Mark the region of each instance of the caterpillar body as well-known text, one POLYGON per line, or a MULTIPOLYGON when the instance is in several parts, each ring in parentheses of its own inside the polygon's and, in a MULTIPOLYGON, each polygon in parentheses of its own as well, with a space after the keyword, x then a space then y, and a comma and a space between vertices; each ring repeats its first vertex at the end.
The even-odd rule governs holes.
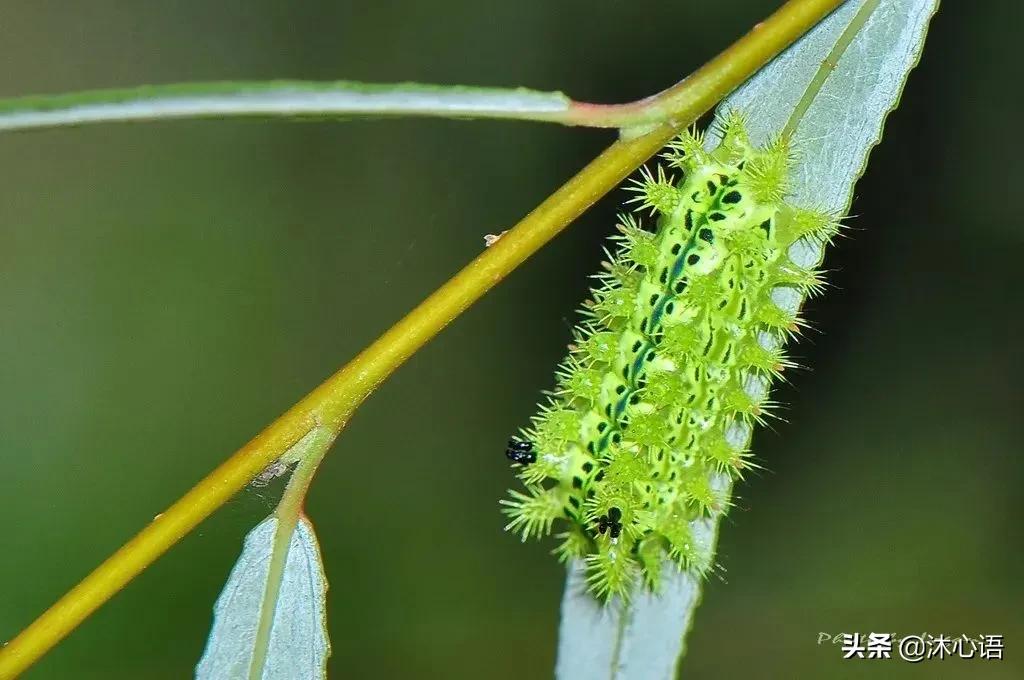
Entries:
POLYGON ((585 560, 589 587, 597 597, 627 596, 638 581, 657 589, 665 560, 702 575, 712 567, 712 547, 693 530, 702 519, 725 511, 729 504, 729 481, 750 468, 749 431, 771 408, 767 390, 789 364, 782 345, 800 329, 799 301, 824 287, 817 267, 800 265, 788 253, 797 242, 824 245, 838 232, 838 220, 825 212, 795 207, 784 201, 792 156, 785 138, 757 147, 749 141, 741 115, 732 112, 721 124, 721 143, 709 152, 698 134, 689 132, 671 143, 665 154, 669 171, 682 170, 682 179, 673 182, 662 165, 636 182, 634 203, 659 215, 654 233, 644 230, 633 215, 622 216, 614 250, 585 309, 568 356, 556 371, 557 386, 528 427, 505 450, 525 487, 501 502, 510 520, 506 527, 524 539, 550 534, 556 521, 566 523, 556 555, 585 560))

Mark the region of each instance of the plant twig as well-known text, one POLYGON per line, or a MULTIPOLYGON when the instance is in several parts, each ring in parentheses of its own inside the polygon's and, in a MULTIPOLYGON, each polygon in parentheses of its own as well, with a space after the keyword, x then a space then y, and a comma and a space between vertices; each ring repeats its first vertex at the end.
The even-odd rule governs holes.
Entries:
POLYGON ((31 665, 138 574, 244 486, 261 471, 315 427, 322 426, 337 434, 360 403, 392 372, 461 313, 669 141, 679 129, 693 122, 754 72, 839 5, 843 0, 792 0, 674 88, 664 93, 659 101, 672 103, 669 120, 646 134, 617 141, 563 185, 495 243, 353 359, 227 460, 117 551, 0 651, 0 680, 11 679, 31 665))

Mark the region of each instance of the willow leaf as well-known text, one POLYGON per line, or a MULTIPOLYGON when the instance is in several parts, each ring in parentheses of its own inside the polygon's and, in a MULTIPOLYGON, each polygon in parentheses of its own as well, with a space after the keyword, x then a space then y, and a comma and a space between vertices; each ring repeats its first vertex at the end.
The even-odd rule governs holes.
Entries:
POLYGON ((277 535, 278 519, 273 515, 255 527, 246 537, 242 551, 214 608, 214 620, 205 651, 196 669, 196 680, 284 680, 294 678, 314 679, 326 677, 326 663, 330 648, 326 627, 326 583, 318 544, 311 524, 303 517, 299 519, 289 540, 282 541, 277 535), (272 616, 269 627, 259 625, 264 616, 272 616), (268 584, 268 575, 279 574, 279 582, 268 584), (263 640, 261 630, 269 628, 269 640, 263 640), (283 570, 273 568, 282 559, 283 570))
MULTIPOLYGON (((791 133, 799 153, 793 172, 792 203, 843 213, 849 207, 855 183, 864 170, 870 150, 880 140, 885 117, 897 105, 907 76, 919 59, 930 18, 937 9, 938 0, 849 0, 729 97, 719 108, 719 116, 734 107, 745 113, 752 140, 758 144, 785 132, 791 133)), ((700 600, 702 583, 689 574, 668 569, 659 595, 640 593, 627 603, 616 601, 601 607, 585 589, 578 565, 570 566, 563 599, 556 677, 560 680, 663 680, 675 677, 679 660, 685 652, 685 636, 700 600)), ((791 255, 795 261, 816 262, 823 254, 814 244, 797 244, 791 255)), ((708 540, 713 545, 718 529, 718 517, 707 521, 708 540)), ((718 144, 714 131, 708 134, 708 146, 718 144)))

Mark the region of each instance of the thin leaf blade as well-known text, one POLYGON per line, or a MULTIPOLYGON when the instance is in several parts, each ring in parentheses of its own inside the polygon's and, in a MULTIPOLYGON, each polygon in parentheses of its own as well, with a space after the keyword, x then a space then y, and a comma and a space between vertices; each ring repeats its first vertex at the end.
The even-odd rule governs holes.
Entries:
MULTIPOLYGON (((939 0, 850 0, 734 92, 719 108, 719 114, 736 107, 745 113, 751 138, 760 144, 780 134, 790 123, 796 110, 806 105, 795 126, 794 141, 800 155, 793 174, 792 203, 843 213, 851 202, 855 182, 863 172, 870 150, 880 139, 885 119, 898 103, 907 76, 920 57, 929 21, 937 9, 939 0), (837 62, 826 64, 827 74, 822 83, 823 63, 838 52, 844 39, 853 37, 837 62), (805 96, 811 87, 817 92, 808 104, 805 96)), ((661 680, 675 677, 679 659, 685 651, 685 636, 700 600, 702 584, 690 574, 667 568, 660 595, 637 594, 630 603, 614 602, 603 608, 586 591, 578 565, 571 564, 563 598, 556 677, 560 680, 661 680)), ((795 261, 806 264, 818 263, 823 253, 815 243, 797 243, 790 254, 795 261)), ((707 520, 704 540, 715 545, 720 517, 707 520)), ((709 148, 719 141, 713 129, 707 136, 709 148)))
POLYGON ((139 121, 191 118, 214 118, 240 116, 327 118, 366 116, 430 116, 460 118, 505 118, 544 121, 564 121, 570 109, 572 101, 560 92, 548 92, 519 88, 491 88, 410 83, 383 84, 340 81, 319 82, 282 80, 262 82, 219 82, 170 84, 63 94, 22 97, 0 100, 0 131, 23 130, 106 122, 139 121))
POLYGON ((214 621, 204 653, 196 668, 196 680, 247 680, 254 677, 263 680, 284 680, 290 678, 325 678, 330 646, 326 626, 326 583, 318 544, 312 526, 306 518, 300 517, 289 541, 277 597, 264 604, 272 561, 283 556, 274 554, 281 549, 275 539, 278 526, 278 519, 272 515, 251 530, 244 541, 243 549, 214 608, 214 621), (273 618, 265 655, 257 652, 261 616, 270 615, 271 609, 273 618), (253 669, 254 659, 262 668, 253 669))

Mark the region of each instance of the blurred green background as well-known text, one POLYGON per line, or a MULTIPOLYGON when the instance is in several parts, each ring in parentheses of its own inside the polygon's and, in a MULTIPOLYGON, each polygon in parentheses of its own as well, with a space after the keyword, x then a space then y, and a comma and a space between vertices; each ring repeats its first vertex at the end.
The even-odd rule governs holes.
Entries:
MULTIPOLYGON (((411 120, 337 123, 211 121, 126 125, 0 136, 0 512, 0 640, 8 639, 163 508, 483 249, 483 235, 509 227, 611 140, 610 133, 529 124, 411 120)), ((1021 108, 1017 25, 985 3, 947 2, 933 24, 927 47, 856 195, 850 234, 826 259, 834 289, 807 309, 815 328, 794 351, 807 370, 777 392, 785 418, 754 438, 765 471, 744 483, 720 537, 721 576, 710 581, 683 664, 688 678, 1022 678, 1024 521, 1021 405, 1024 230, 1011 188, 1022 182, 1021 143, 1012 123, 1021 108), (817 645, 819 632, 1005 634, 1005 661, 843 662, 838 646, 817 645)), ((615 191, 418 354, 365 404, 323 465, 308 502, 328 567, 333 678, 543 678, 552 674, 563 572, 542 545, 522 545, 504 532, 496 503, 512 480, 502 449, 548 385, 624 194, 615 191)), ((50 0, 7 7, 0 28, 1 95, 192 80, 281 77, 427 81, 563 89, 579 99, 622 102, 658 90, 704 62, 779 4, 774 0, 731 0, 720 3, 580 0, 246 3, 97 1, 76 5, 50 0)), ((31 678, 184 678, 203 648, 212 606, 248 529, 269 512, 279 488, 244 492, 140 577, 27 674, 31 678)))

